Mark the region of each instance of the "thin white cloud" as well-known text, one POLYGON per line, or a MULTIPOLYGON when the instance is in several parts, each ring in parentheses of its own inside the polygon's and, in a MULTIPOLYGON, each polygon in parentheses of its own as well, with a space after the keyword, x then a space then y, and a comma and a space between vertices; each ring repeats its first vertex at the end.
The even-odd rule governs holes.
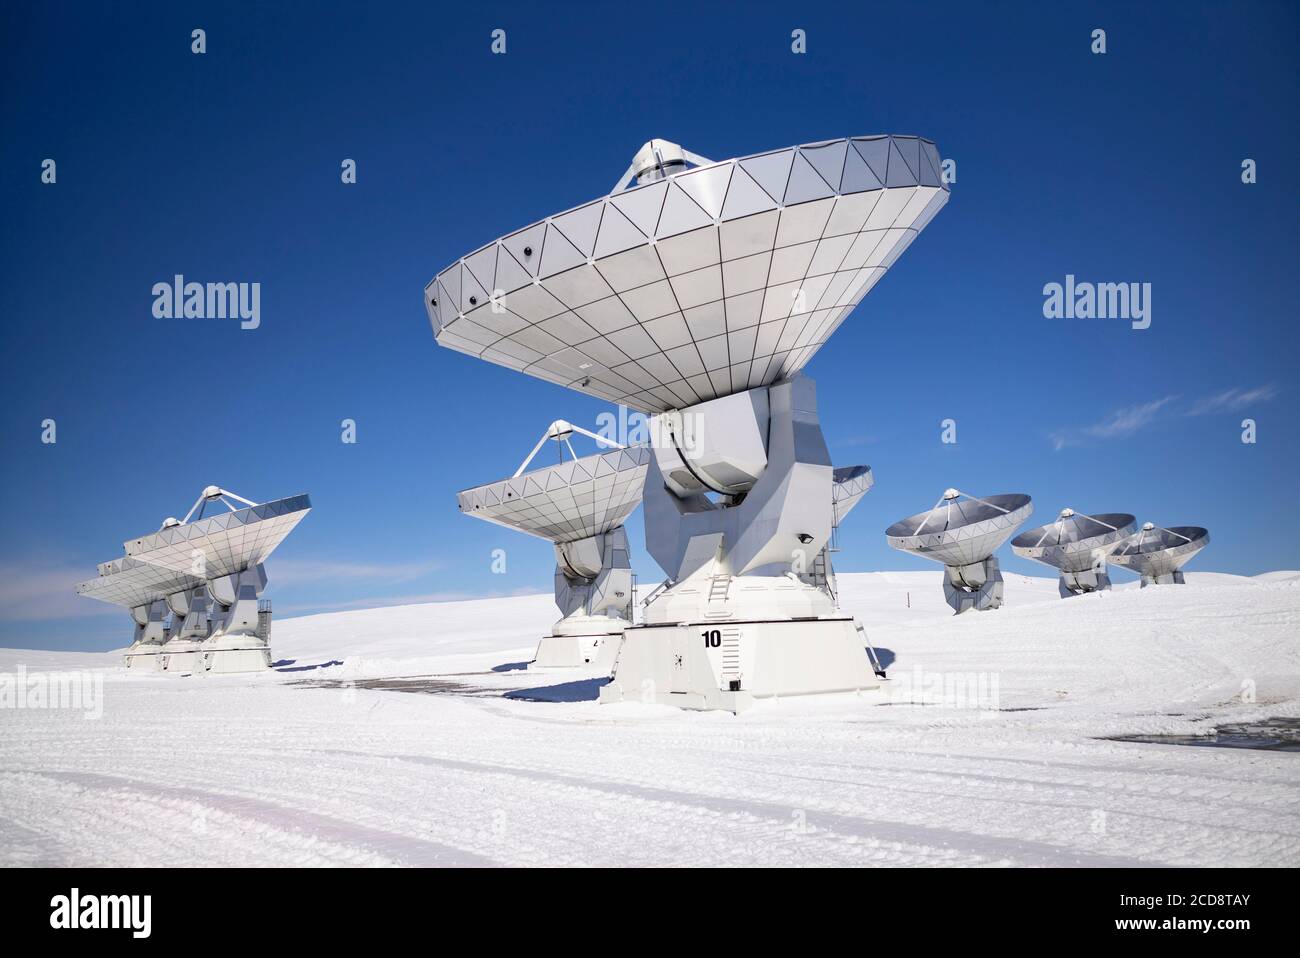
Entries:
POLYGON ((327 603, 304 603, 287 606, 276 606, 276 615, 304 615, 328 612, 345 611, 444 602, 464 601, 530 595, 551 595, 546 590, 522 588, 504 592, 475 593, 471 592, 437 592, 422 594, 383 596, 327 603))
POLYGON ((96 573, 95 567, 49 567, 33 568, 24 564, 5 562, 0 564, 0 621, 38 621, 101 616, 107 614, 123 615, 124 611, 119 607, 78 595, 75 590, 78 583, 94 577, 96 573))
POLYGON ((1104 420, 1082 428, 1059 430, 1049 434, 1055 450, 1084 444, 1088 442, 1124 437, 1139 431, 1153 422, 1168 405, 1179 398, 1175 394, 1156 400, 1119 409, 1104 420))
POLYGON ((287 559, 282 561, 274 558, 268 560, 268 575, 274 584, 317 582, 409 582, 445 569, 445 564, 433 561, 400 563, 372 563, 323 559, 287 559))
POLYGON ((1271 400, 1278 394, 1279 390, 1275 384, 1267 384, 1251 389, 1235 387, 1204 398, 1195 403, 1188 412, 1188 415, 1197 416, 1223 412, 1235 412, 1271 400))
MULTIPOLYGON (((42 621, 124 614, 123 608, 76 594, 76 584, 96 576, 94 566, 38 566, 0 561, 0 621, 42 621)), ((392 584, 407 583, 439 572, 445 565, 436 562, 388 563, 344 562, 325 560, 278 560, 273 557, 268 564, 271 583, 276 586, 312 583, 358 584, 379 582, 392 584)), ((431 592, 425 595, 395 596, 389 599, 361 600, 357 603, 339 603, 337 608, 449 600, 454 595, 431 592)))

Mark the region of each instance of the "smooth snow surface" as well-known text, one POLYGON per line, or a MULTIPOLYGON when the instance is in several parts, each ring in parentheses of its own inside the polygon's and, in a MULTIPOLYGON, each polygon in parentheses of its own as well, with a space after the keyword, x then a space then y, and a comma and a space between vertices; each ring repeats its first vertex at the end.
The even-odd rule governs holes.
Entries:
POLYGON ((1291 571, 1255 577, 1188 573, 1188 585, 1139 589, 1130 581, 1109 594, 1059 600, 1054 579, 1007 575, 1003 609, 951 617, 936 572, 841 575, 841 603, 861 619, 886 662, 891 680, 882 692, 761 702, 740 717, 637 704, 601 706, 594 701, 599 680, 584 674, 526 672, 537 638, 558 616, 549 595, 344 612, 277 621, 272 637, 277 669, 261 675, 189 678, 127 675, 118 656, 0 650, 0 671, 103 668, 103 716, 95 720, 74 709, 0 708, 0 865, 952 865, 1300 865, 1300 753, 1114 742, 1103 737, 1139 733, 1203 733, 1224 722, 1300 716, 1300 575, 1291 571))

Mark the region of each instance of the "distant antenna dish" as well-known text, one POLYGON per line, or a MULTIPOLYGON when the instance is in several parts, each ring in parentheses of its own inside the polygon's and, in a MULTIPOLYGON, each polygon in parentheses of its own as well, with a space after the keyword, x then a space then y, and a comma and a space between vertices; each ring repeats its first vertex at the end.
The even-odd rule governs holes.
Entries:
POLYGON ((623 447, 597 436, 600 442, 616 448, 579 458, 568 440, 573 431, 594 435, 562 421, 551 426, 511 478, 468 489, 458 494, 458 506, 463 513, 561 544, 595 536, 621 525, 640 503, 649 451, 645 446, 623 447), (526 471, 546 441, 561 442, 572 458, 554 465, 526 471), (566 430, 556 430, 562 422, 566 430))
POLYGON ((203 581, 194 576, 157 567, 131 558, 124 557, 99 564, 99 577, 80 583, 76 588, 77 594, 130 609, 145 607, 165 599, 171 594, 193 588, 203 581))
POLYGON ((167 639, 165 621, 169 611, 167 602, 173 595, 185 593, 202 585, 203 580, 194 576, 161 568, 127 557, 123 557, 98 564, 99 577, 81 583, 75 588, 79 595, 127 608, 134 622, 134 634, 132 642, 124 656, 126 667, 141 670, 159 670, 161 661, 161 652, 167 639))
POLYGON ((837 528, 848 514, 874 485, 874 477, 869 465, 834 468, 832 482, 832 494, 833 510, 832 527, 837 528))
POLYGON ((201 569, 203 577, 210 580, 239 573, 262 563, 299 523, 311 508, 308 496, 301 495, 258 504, 215 486, 208 486, 180 524, 162 527, 158 532, 124 543, 127 555, 156 566, 184 573, 201 569), (221 500, 229 509, 228 513, 202 518, 203 506, 221 500), (236 508, 229 500, 244 504, 244 508, 236 508))
POLYGON ((1113 550, 1135 530, 1135 516, 1128 514, 1101 514, 1089 516, 1066 507, 1055 521, 1020 534, 1012 542, 1012 549, 1017 555, 1052 566, 1061 572, 1058 587, 1062 597, 1109 589, 1111 585, 1106 569, 1107 559, 1113 550))
POLYGON ((932 509, 900 520, 885 530, 890 547, 942 562, 945 567, 945 595, 957 614, 971 608, 985 610, 999 607, 1002 603, 1003 581, 994 552, 1009 539, 1033 511, 1031 498, 1024 494, 1003 494, 979 499, 952 488, 947 490, 932 509))
POLYGON ((216 486, 207 486, 183 520, 168 517, 157 532, 125 542, 126 557, 99 564, 100 577, 78 585, 77 593, 131 608, 137 634, 125 657, 127 667, 174 672, 240 672, 268 668, 271 662, 269 646, 270 610, 259 598, 267 582, 262 562, 311 509, 305 494, 260 505, 216 486), (206 504, 222 502, 229 512, 203 518, 206 504), (164 624, 170 612, 171 627, 164 624))
POLYGON ((1158 584, 1184 584, 1182 567, 1209 543, 1209 533, 1205 528, 1192 526, 1161 528, 1148 521, 1142 528, 1119 545, 1110 557, 1110 561, 1140 575, 1142 587, 1158 584))
POLYGON ((632 619, 633 592, 629 548, 623 523, 641 502, 650 452, 646 446, 625 447, 560 419, 550 426, 511 478, 466 490, 457 496, 461 512, 553 542, 556 551, 555 596, 563 617, 539 644, 534 664, 538 668, 584 666, 610 667, 618 644, 605 639, 620 636, 632 619), (548 440, 560 446, 561 463, 529 471, 530 465, 548 440), (614 449, 578 458, 570 441, 575 432, 614 449), (562 461, 566 448, 572 458, 562 461))

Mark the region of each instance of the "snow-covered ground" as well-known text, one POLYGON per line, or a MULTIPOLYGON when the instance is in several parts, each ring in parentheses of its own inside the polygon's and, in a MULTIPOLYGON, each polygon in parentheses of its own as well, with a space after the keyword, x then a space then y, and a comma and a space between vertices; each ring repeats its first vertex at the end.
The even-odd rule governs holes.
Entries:
POLYGON ((742 716, 595 702, 597 678, 522 669, 557 613, 548 595, 344 612, 277 621, 274 631, 275 672, 223 677, 127 676, 115 655, 0 650, 0 670, 102 669, 102 709, 0 709, 0 865, 274 865, 278 864, 773 865, 1300 865, 1300 753, 1116 742, 1120 734, 1205 732, 1224 722, 1300 716, 1300 572, 1253 577, 1190 573, 1187 587, 1118 588, 1110 594, 1058 600, 1054 580, 1008 575, 1003 610, 952 617, 943 602, 939 572, 841 575, 841 602, 863 621, 886 662, 891 680, 882 692, 761 702, 742 716))

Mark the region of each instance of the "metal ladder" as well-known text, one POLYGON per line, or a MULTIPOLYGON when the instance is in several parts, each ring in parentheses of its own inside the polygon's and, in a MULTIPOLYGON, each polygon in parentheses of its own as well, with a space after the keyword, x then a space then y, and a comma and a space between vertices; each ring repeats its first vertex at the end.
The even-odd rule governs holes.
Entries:
POLYGON ((642 600, 641 604, 643 608, 647 606, 662 592, 669 588, 672 583, 672 579, 665 579, 642 600))
POLYGON ((728 618, 730 613, 726 605, 732 579, 730 575, 718 575, 711 577, 707 609, 704 614, 708 618, 728 618))
POLYGON ((815 584, 824 589, 838 606, 838 597, 830 582, 830 578, 827 572, 829 547, 825 550, 819 551, 814 559, 812 569, 812 577, 815 584))
POLYGON ((255 633, 258 637, 264 640, 269 640, 271 630, 272 610, 271 600, 267 599, 260 599, 258 602, 257 625, 255 633))
POLYGON ((741 679, 741 650, 740 645, 741 629, 737 626, 722 628, 721 669, 724 688, 734 687, 732 683, 738 684, 741 679))

